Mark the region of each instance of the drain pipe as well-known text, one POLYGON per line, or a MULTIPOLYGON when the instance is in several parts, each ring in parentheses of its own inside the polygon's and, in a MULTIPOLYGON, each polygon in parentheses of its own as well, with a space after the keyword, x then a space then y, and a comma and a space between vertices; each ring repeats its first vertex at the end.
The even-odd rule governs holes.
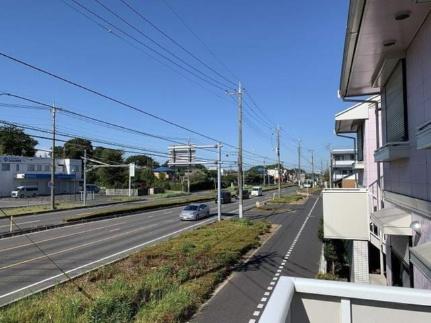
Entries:
MULTIPOLYGON (((351 137, 349 136, 336 133, 335 132, 336 136, 348 139, 352 139, 354 144, 354 162, 357 161, 357 146, 356 142, 357 142, 355 137, 351 137)), ((355 172, 355 183, 356 189, 358 186, 358 175, 356 171, 355 172)))
MULTIPOLYGON (((379 106, 379 101, 375 100, 371 100, 367 99, 363 100, 359 99, 346 99, 345 97, 341 96, 340 91, 338 91, 338 98, 342 100, 343 102, 360 103, 367 103, 374 104, 375 109, 376 131, 376 149, 380 149, 380 130, 379 115, 379 111, 381 111, 381 108, 379 106)), ((380 198, 381 194, 381 183, 381 163, 377 161, 377 184, 378 188, 377 191, 378 209, 379 211, 382 207, 382 201, 384 201, 380 198)))

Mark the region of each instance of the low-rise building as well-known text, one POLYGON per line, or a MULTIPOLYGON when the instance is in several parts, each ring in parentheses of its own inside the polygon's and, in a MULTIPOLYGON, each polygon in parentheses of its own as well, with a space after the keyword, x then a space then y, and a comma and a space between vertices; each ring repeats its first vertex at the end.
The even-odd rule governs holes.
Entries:
MULTIPOLYGON (((51 168, 51 158, 37 157, 7 156, 0 156, 0 196, 10 196, 12 191, 18 186, 35 186, 39 189, 37 194, 42 195, 50 194, 51 168)), ((82 176, 82 161, 75 159, 55 159, 56 166, 55 171, 55 193, 60 194, 75 193, 80 191, 81 180, 82 176)))
POLYGON ((354 174, 353 167, 355 160, 355 149, 345 148, 347 149, 331 149, 331 165, 332 187, 356 187, 356 183, 354 174))

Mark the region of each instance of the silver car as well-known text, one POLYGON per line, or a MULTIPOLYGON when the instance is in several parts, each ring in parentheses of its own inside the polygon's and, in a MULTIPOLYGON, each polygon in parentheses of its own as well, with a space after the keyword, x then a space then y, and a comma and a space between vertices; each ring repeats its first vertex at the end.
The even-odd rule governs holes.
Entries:
POLYGON ((191 204, 184 207, 180 214, 180 219, 183 220, 198 220, 204 217, 208 217, 210 214, 210 209, 208 205, 206 204, 191 204))

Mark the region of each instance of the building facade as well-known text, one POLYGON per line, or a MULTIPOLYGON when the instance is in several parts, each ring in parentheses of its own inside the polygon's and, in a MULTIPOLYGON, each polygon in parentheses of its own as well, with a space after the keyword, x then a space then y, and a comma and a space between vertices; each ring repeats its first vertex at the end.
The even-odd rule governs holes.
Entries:
MULTIPOLYGON (((0 196, 10 196, 12 190, 19 186, 25 185, 38 187, 38 194, 43 195, 51 193, 49 185, 51 180, 51 159, 42 157, 3 156, 0 156, 0 196)), ((63 194, 79 192, 81 189, 80 187, 82 175, 82 161, 74 159, 56 159, 55 178, 55 190, 56 194, 63 194)))
POLYGON ((431 169, 429 165, 431 161, 431 62, 431 5, 430 1, 374 0, 351 0, 350 5, 340 87, 340 95, 344 98, 360 97, 377 93, 381 95, 381 119, 376 121, 381 128, 382 139, 374 154, 375 161, 383 166, 383 175, 381 188, 383 193, 382 208, 371 214, 370 222, 375 224, 385 244, 386 279, 388 285, 431 289, 431 169))
POLYGON ((331 149, 331 167, 332 187, 355 187, 355 179, 354 174, 353 167, 355 160, 355 149, 331 149))

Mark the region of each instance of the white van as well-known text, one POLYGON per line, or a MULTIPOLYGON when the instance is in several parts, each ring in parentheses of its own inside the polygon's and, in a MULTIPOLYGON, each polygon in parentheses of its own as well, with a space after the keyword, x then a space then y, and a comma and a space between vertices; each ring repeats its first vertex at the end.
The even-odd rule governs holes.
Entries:
POLYGON ((36 186, 17 186, 15 190, 11 191, 11 197, 15 198, 34 197, 38 195, 38 187, 36 186))
POLYGON ((261 196, 263 195, 262 190, 263 189, 259 186, 256 186, 252 188, 251 193, 252 196, 261 196))

